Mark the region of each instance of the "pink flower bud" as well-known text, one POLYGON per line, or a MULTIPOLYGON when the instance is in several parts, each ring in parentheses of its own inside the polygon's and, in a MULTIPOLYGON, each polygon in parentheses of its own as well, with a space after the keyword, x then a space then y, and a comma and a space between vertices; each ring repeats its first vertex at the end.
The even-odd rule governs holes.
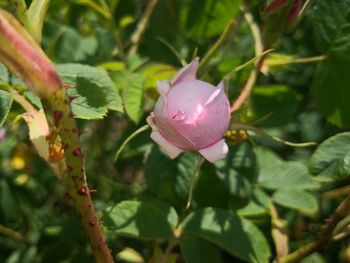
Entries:
POLYGON ((53 65, 41 49, 32 38, 25 30, 18 21, 17 21, 7 12, 0 10, 0 61, 4 64, 27 84, 30 89, 38 95, 42 97, 47 97, 62 88, 62 84, 60 78, 53 65))
POLYGON ((294 0, 293 4, 290 10, 289 9, 288 18, 288 23, 289 25, 293 25, 296 20, 297 20, 299 13, 300 12, 302 8, 302 4, 301 0, 294 0))
POLYGON ((196 79, 196 73, 199 61, 197 57, 195 60, 180 70, 170 83, 167 81, 158 81, 157 85, 160 93, 160 96, 156 104, 154 112, 147 118, 147 121, 152 128, 151 138, 163 148, 171 158, 174 158, 184 151, 199 151, 201 155, 209 161, 214 162, 225 157, 228 148, 223 138, 224 133, 228 127, 230 119, 230 105, 224 90, 223 81, 216 87, 206 82, 196 79))

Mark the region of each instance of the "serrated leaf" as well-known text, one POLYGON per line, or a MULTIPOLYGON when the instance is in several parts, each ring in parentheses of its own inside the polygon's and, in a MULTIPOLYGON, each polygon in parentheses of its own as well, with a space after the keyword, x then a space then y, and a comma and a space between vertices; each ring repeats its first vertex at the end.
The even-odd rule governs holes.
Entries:
POLYGON ((350 0, 322 1, 317 1, 313 10, 313 17, 314 37, 316 44, 320 51, 326 53, 330 48, 334 40, 339 32, 346 22, 345 18, 350 12, 350 0))
POLYGON ((269 245, 266 239, 259 229, 252 223, 248 220, 222 209, 207 208, 202 210, 198 210, 188 215, 181 226, 183 229, 183 234, 189 234, 200 237, 213 243, 221 247, 233 255, 247 262, 251 262, 268 263, 271 255, 269 245))
POLYGON ((308 164, 308 168, 311 175, 315 176, 316 179, 323 182, 331 182, 339 180, 343 180, 348 178, 350 174, 349 161, 350 163, 350 132, 345 132, 336 135, 322 142, 310 158, 308 164))
POLYGON ((319 188, 319 184, 311 179, 313 178, 309 174, 306 166, 300 163, 294 162, 286 162, 279 164, 272 164, 263 168, 260 172, 258 178, 258 183, 263 187, 269 189, 289 188, 310 189, 315 189, 319 188))
POLYGON ((10 78, 9 73, 7 69, 4 65, 0 63, 0 83, 4 83, 6 84, 8 83, 10 78))
POLYGON ((3 125, 7 117, 12 105, 13 100, 11 95, 7 92, 0 90, 0 128, 3 125))
POLYGON ((350 59, 348 55, 350 51, 349 39, 350 35, 350 0, 339 0, 337 1, 318 1, 316 8, 315 19, 314 23, 315 41, 321 52, 326 55, 326 59, 318 65, 314 79, 315 79, 312 91, 317 106, 323 114, 332 123, 342 127, 350 127, 350 108, 347 99, 350 95, 350 90, 347 88, 350 81, 350 77, 347 70, 350 66, 350 59))
POLYGON ((190 9, 187 14, 186 29, 191 37, 196 38, 205 38, 212 37, 222 32, 229 21, 235 18, 239 11, 241 0, 232 1, 228 0, 195 0, 197 1, 192 1, 190 9))
POLYGON ((315 197, 311 194, 303 190, 287 188, 283 188, 278 190, 274 193, 272 198, 275 203, 279 205, 287 208, 296 210, 306 215, 315 216, 318 210, 318 203, 315 197))
POLYGON ((109 77, 106 71, 86 65, 76 64, 62 64, 57 65, 57 69, 60 74, 62 81, 66 84, 72 85, 74 87, 67 90, 70 96, 79 96, 72 101, 72 106, 73 112, 77 118, 88 119, 99 119, 104 117, 107 113, 108 109, 123 112, 121 99, 117 90, 113 82, 109 77))
POLYGON ((191 180, 194 172, 197 155, 190 153, 182 154, 177 160, 172 160, 162 153, 157 146, 152 148, 145 165, 145 176, 147 184, 154 193, 161 198, 179 206, 183 208, 187 199, 191 180))
POLYGON ((122 236, 127 236, 137 238, 171 238, 173 235, 173 230, 176 226, 177 222, 177 218, 175 210, 171 207, 159 206, 153 203, 137 201, 124 201, 114 206, 106 209, 102 219, 107 228, 122 236))
POLYGON ((243 142, 233 147, 230 150, 225 159, 222 160, 215 163, 216 168, 218 177, 223 181, 229 191, 231 195, 241 198, 246 198, 250 196, 251 192, 251 185, 250 181, 254 179, 256 175, 257 171, 256 162, 256 157, 251 145, 247 142, 243 142))

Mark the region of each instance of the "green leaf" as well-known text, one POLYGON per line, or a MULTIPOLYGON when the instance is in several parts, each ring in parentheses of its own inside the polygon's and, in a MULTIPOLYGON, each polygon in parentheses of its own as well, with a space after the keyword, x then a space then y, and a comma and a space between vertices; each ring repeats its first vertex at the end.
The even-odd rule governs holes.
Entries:
POLYGON ((276 153, 269 149, 262 147, 256 147, 255 149, 255 153, 256 155, 259 168, 260 169, 261 169, 272 164, 279 164, 283 163, 283 161, 276 153))
POLYGON ((187 21, 185 28, 188 32, 189 36, 193 38, 207 38, 212 37, 223 32, 224 29, 230 20, 234 19, 239 12, 239 8, 242 0, 230 1, 232 0, 196 0, 192 1, 190 9, 187 14, 187 21))
POLYGON ((77 118, 88 119, 99 119, 104 117, 107 113, 108 109, 122 112, 122 102, 117 90, 113 82, 109 77, 106 71, 86 65, 76 64, 61 64, 56 66, 64 83, 72 86, 75 88, 69 88, 67 93, 71 96, 78 96, 78 98, 73 100, 72 103, 73 112, 77 118))
POLYGON ((0 128, 3 125, 7 117, 12 105, 13 100, 11 95, 7 92, 0 90, 0 128))
POLYGON ((4 65, 0 63, 0 83, 4 83, 6 84, 8 83, 10 78, 9 73, 7 69, 4 65))
POLYGON ((337 1, 318 1, 317 10, 315 14, 314 28, 315 34, 315 41, 321 51, 327 56, 326 60, 319 64, 315 74, 313 88, 313 96, 317 106, 325 117, 332 123, 342 127, 350 127, 350 106, 347 99, 350 95, 350 90, 347 88, 350 81, 350 77, 347 70, 350 66, 350 59, 348 55, 350 51, 350 45, 348 40, 350 37, 350 0, 339 0, 337 1))
POLYGON ((260 86, 254 87, 252 98, 252 105, 251 103, 252 111, 252 119, 259 119, 268 116, 262 123, 265 126, 277 126, 285 124, 290 121, 291 118, 295 117, 299 104, 300 96, 297 92, 286 86, 280 85, 275 85, 271 86, 260 86))
POLYGON ((143 106, 144 84, 145 78, 139 73, 133 73, 125 71, 115 76, 114 80, 119 90, 122 90, 122 94, 125 110, 127 114, 133 122, 138 123, 142 117, 143 111, 143 106))
POLYGON ((284 207, 296 210, 306 215, 313 216, 315 216, 318 211, 318 204, 316 198, 311 194, 303 190, 297 189, 284 188, 277 190, 273 195, 273 201, 277 204, 284 207))
POLYGON ((182 154, 177 160, 172 160, 161 152, 157 146, 152 148, 145 165, 145 176, 147 184, 152 191, 161 198, 183 208, 187 200, 191 179, 194 172, 197 155, 192 153, 188 153, 182 154))
POLYGON ((153 203, 137 201, 124 201, 114 206, 106 209, 102 219, 108 229, 122 236, 127 236, 137 238, 171 238, 173 235, 173 231, 177 224, 177 216, 175 211, 172 207, 164 205, 160 206, 153 203))
POLYGON ((322 0, 316 2, 313 15, 314 39, 317 46, 321 52, 325 53, 329 50, 332 45, 334 40, 340 32, 347 24, 346 17, 350 12, 350 0, 344 0, 328 1, 322 0))
POLYGON ((57 60, 61 62, 83 62, 96 53, 98 45, 96 38, 94 36, 84 37, 75 29, 71 27, 56 25, 56 30, 61 32, 58 39, 56 39, 54 43, 56 45, 52 48, 55 48, 55 55, 57 55, 57 60))
POLYGON ((258 179, 258 183, 263 187, 269 189, 289 188, 308 189, 315 189, 319 188, 319 184, 311 179, 313 178, 309 174, 306 166, 300 163, 294 162, 287 162, 279 164, 272 164, 261 169, 258 179))
POLYGON ((237 210, 238 215, 246 217, 254 217, 263 215, 267 213, 269 209, 271 202, 270 198, 265 192, 258 188, 257 188, 253 190, 253 193, 247 205, 237 210))
POLYGON ((231 195, 241 198, 247 198, 251 193, 251 185, 250 181, 254 179, 257 173, 256 161, 256 157, 251 145, 247 142, 243 142, 233 147, 230 150, 225 159, 222 160, 215 163, 217 170, 217 174, 220 179, 224 182, 229 191, 231 195))
POLYGON ((184 235, 180 236, 180 245, 181 251, 186 263, 221 263, 222 261, 220 254, 218 249, 216 248, 210 243, 203 239, 190 235, 184 235))
POLYGON ((9 222, 17 220, 20 214, 18 203, 10 187, 6 181, 2 179, 1 181, 0 179, 0 213, 1 217, 6 221, 4 222, 9 222))
POLYGON ((214 243, 227 251, 237 257, 248 262, 257 262, 261 263, 268 262, 271 255, 269 245, 266 239, 259 229, 252 223, 248 220, 222 209, 208 208, 196 211, 189 214, 181 226, 183 229, 183 234, 187 234, 194 235, 214 243))
POLYGON ((324 182, 331 182, 339 180, 343 180, 348 178, 350 174, 350 132, 345 132, 336 135, 322 142, 310 158, 309 160, 308 167, 310 174, 314 176, 318 180, 324 182))

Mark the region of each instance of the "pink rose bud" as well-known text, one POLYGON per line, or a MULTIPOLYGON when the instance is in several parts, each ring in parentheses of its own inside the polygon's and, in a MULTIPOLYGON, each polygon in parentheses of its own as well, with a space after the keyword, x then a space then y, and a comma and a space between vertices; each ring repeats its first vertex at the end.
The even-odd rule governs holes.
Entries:
POLYGON ((42 97, 49 97, 52 93, 61 89, 62 85, 60 78, 51 62, 38 45, 15 18, 14 18, 8 13, 0 9, 0 61, 24 81, 33 92, 42 97))
POLYGON ((198 66, 199 59, 197 58, 180 70, 170 83, 167 81, 158 81, 157 85, 159 90, 160 96, 156 104, 154 112, 147 118, 147 122, 152 128, 151 138, 163 148, 172 159, 178 156, 181 152, 188 151, 197 151, 210 162, 214 162, 225 157, 228 151, 228 147, 223 138, 224 134, 228 127, 230 119, 230 105, 222 82, 216 87, 206 82, 196 79, 196 73, 198 66))
POLYGON ((270 2, 271 3, 267 5, 265 10, 266 14, 270 15, 280 10, 291 1, 289 0, 274 0, 270 2))

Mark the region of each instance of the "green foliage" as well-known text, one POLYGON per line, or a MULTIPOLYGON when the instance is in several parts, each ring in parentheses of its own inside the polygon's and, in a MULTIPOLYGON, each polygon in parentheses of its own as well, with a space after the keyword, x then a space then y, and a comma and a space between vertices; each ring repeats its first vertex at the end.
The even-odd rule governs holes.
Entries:
POLYGON ((77 64, 61 64, 56 67, 59 72, 63 82, 66 85, 71 85, 72 88, 68 88, 68 94, 73 97, 77 97, 72 102, 73 112, 76 118, 89 119, 102 119, 107 113, 108 109, 123 112, 122 106, 122 102, 117 89, 112 81, 104 70, 85 65, 77 64))
POLYGON ((347 99, 350 95, 349 89, 346 87, 350 80, 346 70, 350 65, 350 60, 347 55, 350 51, 350 45, 347 43, 350 36, 350 14, 349 9, 350 5, 350 1, 346 0, 340 1, 333 1, 330 3, 326 1, 319 1, 317 5, 317 14, 315 14, 314 30, 315 34, 315 41, 321 51, 327 56, 326 60, 319 65, 315 74, 315 80, 313 90, 313 95, 318 106, 324 115, 333 123, 341 127, 350 127, 350 108, 347 99))
POLYGON ((293 188, 306 190, 315 189, 319 188, 319 184, 313 180, 309 174, 306 166, 300 163, 292 162, 287 162, 279 164, 270 164, 269 166, 265 167, 260 171, 258 181, 259 185, 267 189, 277 190, 283 188, 293 188))
POLYGON ((350 149, 349 145, 350 139, 350 133, 344 132, 336 135, 328 139, 321 144, 319 146, 311 157, 309 161, 308 167, 311 175, 315 176, 316 179, 322 182, 330 182, 339 180, 343 180, 348 178, 350 174, 350 169, 349 165, 350 157, 350 149))
POLYGON ((9 112, 10 111, 13 100, 11 95, 8 93, 4 91, 0 90, 0 127, 2 126, 6 119, 9 112))
POLYGON ((311 194, 303 190, 299 189, 285 188, 281 188, 283 189, 278 189, 273 195, 273 201, 277 204, 288 208, 297 210, 304 214, 312 216, 315 216, 318 210, 318 204, 316 198, 311 194))
POLYGON ((199 210, 190 214, 182 224, 182 226, 184 233, 200 237, 216 244, 223 248, 233 255, 246 261, 251 262, 268 262, 271 255, 268 243, 261 231, 252 223, 248 220, 240 217, 234 214, 224 210, 211 208, 206 208, 208 209, 199 210))
MULTIPOLYGON (((323 235, 324 216, 334 214, 348 187, 350 168, 350 134, 346 129, 350 124, 349 90, 350 48, 350 0, 314 1, 295 31, 281 35, 288 23, 287 8, 266 18, 265 0, 244 1, 218 0, 158 1, 146 22, 143 18, 152 1, 61 1, 50 1, 49 9, 45 10, 46 0, 27 1, 29 18, 35 22, 34 35, 36 39, 42 38, 41 46, 56 65, 71 100, 72 109, 80 130, 88 131, 81 139, 87 175, 93 203, 97 210, 97 218, 104 230, 112 253, 118 262, 162 262, 170 263, 283 262, 278 257, 281 247, 292 252, 323 235), (315 141, 319 146, 303 148, 292 147, 253 132, 234 131, 226 139, 230 149, 225 158, 215 163, 202 162, 193 192, 189 191, 200 155, 195 152, 184 152, 172 161, 160 147, 151 140, 149 131, 137 135, 124 148, 117 162, 113 162, 116 149, 131 134, 144 125, 158 98, 157 80, 171 80, 181 66, 182 61, 190 62, 196 56, 202 58, 213 45, 230 21, 234 21, 235 28, 205 67, 202 80, 218 84, 227 73, 255 57, 255 41, 251 29, 261 28, 262 38, 276 51, 267 56, 246 103, 232 115, 232 124, 248 124, 270 135, 293 142, 315 141), (189 207, 185 208, 190 194, 194 197, 189 207), (256 24, 248 22, 250 14, 256 24), (129 51, 137 46, 136 55, 129 51), (275 240, 277 230, 281 239, 275 240)), ((49 153, 61 154, 60 138, 55 138, 56 146, 50 141, 57 131, 53 128, 49 137, 43 133, 40 124, 17 99, 12 103, 11 89, 15 89, 24 100, 38 110, 46 105, 6 68, 0 63, 0 262, 94 262, 88 240, 82 231, 71 199, 53 171, 63 163, 48 164, 49 153), (6 227, 16 233, 2 230, 6 227)), ((297 262, 348 262, 348 243, 340 241, 321 245, 319 251, 297 262)), ((233 75, 227 88, 231 105, 240 95, 254 66, 249 65, 233 75)), ((0 0, 0 7, 11 11, 10 1, 0 0)))
POLYGON ((127 236, 139 238, 169 238, 173 236, 173 230, 177 224, 177 214, 173 208, 164 204, 161 204, 138 201, 124 201, 119 204, 110 208, 107 208, 103 217, 103 220, 108 229, 122 236, 127 236))

